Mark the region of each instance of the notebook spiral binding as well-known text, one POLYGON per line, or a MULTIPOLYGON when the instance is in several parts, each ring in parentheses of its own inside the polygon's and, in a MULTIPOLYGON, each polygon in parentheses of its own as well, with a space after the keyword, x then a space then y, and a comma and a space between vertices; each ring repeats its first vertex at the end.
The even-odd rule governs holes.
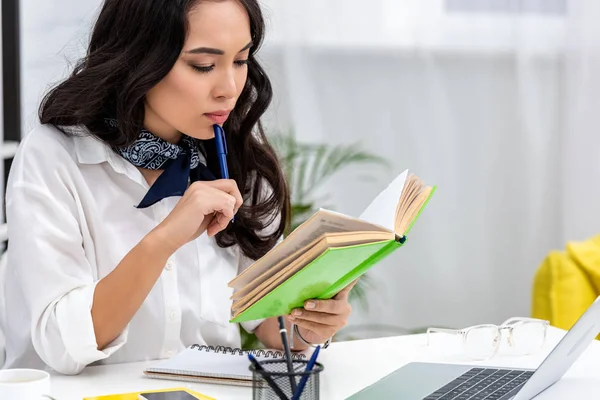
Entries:
MULTIPOLYGON (((200 351, 221 353, 223 354, 238 355, 242 356, 246 355, 250 353, 258 357, 273 358, 284 358, 284 353, 280 351, 274 350, 265 350, 261 349, 251 350, 245 350, 238 348, 234 348, 223 346, 211 346, 194 344, 190 348, 200 351)), ((297 360, 306 358, 306 354, 292 354, 292 358, 297 360)))

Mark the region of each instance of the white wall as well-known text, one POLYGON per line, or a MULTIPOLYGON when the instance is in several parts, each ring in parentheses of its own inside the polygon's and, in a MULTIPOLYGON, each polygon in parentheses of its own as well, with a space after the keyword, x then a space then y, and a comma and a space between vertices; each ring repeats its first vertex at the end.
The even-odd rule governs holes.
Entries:
MULTIPOLYGON (((309 66, 316 102, 308 107, 319 110, 324 140, 333 143, 361 142, 366 149, 392 160, 394 170, 352 170, 329 183, 327 189, 337 210, 357 216, 396 173, 409 167, 439 189, 411 233, 408 244, 371 271, 379 286, 370 294, 371 308, 368 315, 355 313, 353 323, 386 323, 412 328, 430 325, 461 326, 486 322, 498 322, 515 315, 530 316, 532 275, 548 250, 562 247, 561 188, 557 182, 561 169, 559 154, 562 63, 555 58, 540 59, 531 74, 531 85, 544 91, 536 112, 545 117, 533 131, 522 114, 524 100, 520 93, 518 66, 510 56, 500 54, 478 57, 465 57, 459 54, 420 55, 356 50, 328 51, 304 51, 304 66, 309 66), (376 175, 376 181, 358 179, 368 173, 376 175)), ((277 71, 283 62, 280 57, 271 56, 266 62, 277 71)), ((300 130, 299 135, 311 137, 313 132, 300 130)), ((289 88, 278 86, 280 97, 289 88)))
MULTIPOLYGON (((270 128, 288 129, 292 124, 303 140, 323 140, 333 143, 361 141, 366 148, 393 160, 394 170, 381 172, 375 181, 360 181, 361 171, 353 171, 328 187, 335 209, 357 216, 394 174, 410 167, 439 190, 415 227, 406 247, 393 255, 372 271, 379 287, 371 293, 371 312, 367 315, 356 312, 353 323, 389 323, 409 328, 433 324, 457 326, 486 322, 499 322, 514 315, 529 315, 532 276, 543 256, 552 248, 561 248, 568 237, 563 233, 562 170, 560 152, 564 67, 559 55, 561 23, 515 26, 508 20, 481 23, 469 34, 460 18, 445 20, 454 40, 448 45, 448 36, 427 32, 439 19, 422 19, 417 5, 426 0, 403 1, 403 10, 397 10, 399 1, 379 0, 386 8, 369 7, 355 36, 345 36, 334 30, 320 7, 355 12, 340 1, 306 0, 305 16, 320 15, 319 30, 312 31, 312 39, 289 53, 277 25, 283 2, 268 1, 267 15, 273 35, 261 53, 275 86, 275 101, 267 117, 270 128), (524 43, 525 48, 536 47, 541 56, 523 59, 509 48, 534 26, 538 40, 524 43), (366 16, 387 18, 382 26, 370 24, 366 16), (336 36, 346 40, 342 46, 332 45, 336 36), (380 46, 373 46, 380 38, 394 38, 380 46), (496 42, 493 32, 504 32, 496 42), (426 21, 421 24, 401 25, 413 21, 426 21), (466 51, 465 45, 471 42, 476 44, 466 51), (491 44, 494 51, 482 51, 491 44), (373 36, 360 36, 361 30, 373 36)), ((38 102, 48 82, 57 80, 67 72, 65 57, 72 62, 85 46, 89 23, 100 1, 96 0, 22 0, 22 63, 24 132, 34 123, 38 102)), ((580 240, 596 227, 578 231, 580 240)), ((285 26, 285 34, 294 34, 296 26, 285 26)), ((302 27, 303 15, 296 19, 302 27)))
POLYGON ((409 167, 430 183, 437 184, 439 189, 412 232, 407 245, 371 271, 378 287, 370 292, 370 313, 354 313, 352 324, 383 323, 409 328, 437 325, 458 327, 487 322, 498 323, 509 317, 530 315, 532 277, 547 251, 563 247, 566 240, 581 239, 598 231, 592 225, 574 235, 564 227, 564 219, 581 220, 592 214, 592 207, 575 211, 563 203, 565 162, 559 146, 566 138, 562 129, 566 106, 563 92, 565 19, 556 17, 444 13, 442 0, 374 0, 367 9, 360 1, 330 0, 307 0, 301 4, 285 1, 265 0, 271 35, 263 56, 274 81, 278 96, 273 121, 283 129, 292 124, 301 139, 335 143, 362 142, 365 148, 393 160, 393 171, 372 171, 379 179, 364 182, 356 178, 366 171, 353 170, 326 186, 336 209, 357 216, 395 174, 409 167))
MULTIPOLYGON (((3 94, 3 78, 2 80, 3 72, 2 66, 3 68, 2 56, 0 56, 0 143, 3 141, 4 135, 3 131, 4 127, 3 106, 4 108, 3 101, 4 103, 2 92, 3 94)), ((2 43, 2 11, 0 6, 0 43, 2 43)), ((4 173, 4 161, 0 165, 0 175, 3 181, 4 173)), ((4 199, 4 186, 3 183, 0 187, 0 198, 4 199)), ((0 207, 0 215, 4 216, 3 206, 4 208, 4 202, 1 202, 0 207)), ((0 342, 0 348, 2 345, 0 342)))
POLYGON ((20 6, 21 58, 22 95, 21 99, 22 111, 22 131, 25 136, 38 121, 37 112, 40 100, 49 86, 59 81, 70 72, 70 66, 82 55, 87 44, 89 26, 101 2, 100 0, 21 0, 20 6))
MULTIPOLYGON (((0 328, 0 369, 3 365, 5 360, 5 355, 4 351, 5 341, 4 334, 0 328)), ((3 97, 4 96, 0 95, 0 144, 3 139, 3 129, 4 125, 3 118, 3 97)), ((2 7, 0 7, 0 43, 2 43, 2 7)), ((0 165, 0 176, 4 178, 4 164, 3 161, 0 165)), ((2 64, 3 66, 2 60, 0 55, 0 77, 3 77, 2 64)), ((4 201, 2 201, 0 207, 0 215, 4 216, 3 207, 4 201)), ((0 94, 3 93, 3 80, 0 78, 0 94)), ((5 187, 2 183, 0 193, 2 200, 4 197, 3 189, 5 187)), ((1 310, 0 308, 0 312, 4 312, 1 310)))

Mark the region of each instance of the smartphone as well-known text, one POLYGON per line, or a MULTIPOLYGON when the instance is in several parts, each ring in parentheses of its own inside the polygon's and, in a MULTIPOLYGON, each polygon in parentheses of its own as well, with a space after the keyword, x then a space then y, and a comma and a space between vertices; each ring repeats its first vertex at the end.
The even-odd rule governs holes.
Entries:
POLYGON ((146 393, 142 393, 138 395, 138 400, 198 400, 198 398, 184 391, 172 391, 168 392, 146 393))

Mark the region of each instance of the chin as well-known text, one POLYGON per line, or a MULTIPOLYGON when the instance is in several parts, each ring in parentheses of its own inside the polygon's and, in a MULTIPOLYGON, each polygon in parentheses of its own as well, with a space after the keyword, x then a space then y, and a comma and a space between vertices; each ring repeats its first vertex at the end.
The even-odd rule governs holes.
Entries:
POLYGON ((187 135, 196 139, 203 140, 213 139, 214 137, 214 133, 212 125, 205 125, 201 127, 198 127, 184 131, 187 135))

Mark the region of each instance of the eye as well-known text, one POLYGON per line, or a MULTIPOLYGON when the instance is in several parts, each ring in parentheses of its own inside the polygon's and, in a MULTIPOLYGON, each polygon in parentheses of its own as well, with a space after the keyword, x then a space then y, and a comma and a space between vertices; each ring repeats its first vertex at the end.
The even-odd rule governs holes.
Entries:
POLYGON ((237 60, 234 62, 237 66, 242 67, 240 66, 248 65, 248 59, 244 59, 246 60, 237 60))
POLYGON ((207 73, 211 72, 214 68, 214 63, 213 65, 207 66, 205 66, 191 65, 192 68, 197 71, 201 73, 207 73))

